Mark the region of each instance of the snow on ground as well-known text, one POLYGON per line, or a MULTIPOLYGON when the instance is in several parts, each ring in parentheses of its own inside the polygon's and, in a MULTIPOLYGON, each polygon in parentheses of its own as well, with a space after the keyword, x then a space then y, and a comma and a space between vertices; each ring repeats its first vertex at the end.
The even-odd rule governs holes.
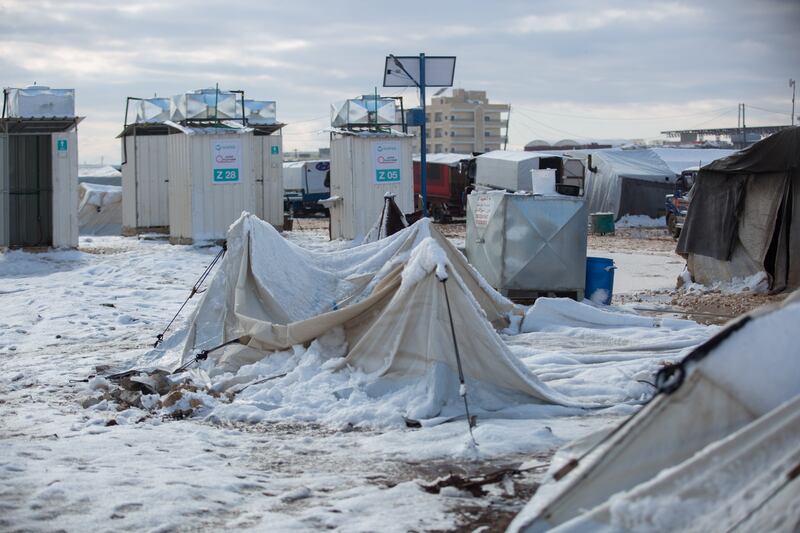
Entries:
MULTIPOLYGON (((231 403, 209 399, 191 419, 171 420, 134 406, 119 412, 113 403, 89 399, 101 395, 105 380, 73 381, 146 363, 153 340, 182 303, 196 279, 219 249, 170 245, 165 242, 116 237, 81 238, 81 251, 10 252, 0 255, 0 479, 0 529, 80 531, 85 529, 150 530, 245 528, 279 530, 335 528, 347 531, 449 529, 464 525, 464 509, 517 509, 522 504, 512 484, 498 484, 484 498, 474 498, 454 489, 436 495, 423 491, 416 479, 432 479, 447 471, 471 472, 511 465, 539 457, 544 465, 555 447, 631 414, 653 389, 647 382, 662 363, 676 360, 713 331, 690 322, 638 317, 618 308, 614 313, 562 300, 542 300, 504 337, 513 352, 544 381, 563 393, 612 406, 598 411, 537 405, 513 405, 493 413, 478 412, 477 448, 470 446, 464 420, 410 430, 398 422, 398 406, 378 401, 356 388, 344 399, 307 386, 303 379, 326 386, 339 378, 318 365, 312 349, 301 348, 260 364, 259 376, 290 364, 296 380, 274 380, 254 388, 231 403)), ((665 283, 666 274, 651 278, 650 267, 672 272, 668 256, 627 258, 618 253, 617 283, 665 283)), ((296 232, 290 235, 299 245, 327 248, 325 232, 296 232)), ((197 300, 195 296, 171 330, 179 331, 197 300)), ((531 487, 543 470, 533 470, 521 482, 531 487)))
POLYGON ((628 228, 641 227, 662 228, 666 227, 666 217, 653 218, 646 215, 625 215, 615 222, 615 228, 628 228))

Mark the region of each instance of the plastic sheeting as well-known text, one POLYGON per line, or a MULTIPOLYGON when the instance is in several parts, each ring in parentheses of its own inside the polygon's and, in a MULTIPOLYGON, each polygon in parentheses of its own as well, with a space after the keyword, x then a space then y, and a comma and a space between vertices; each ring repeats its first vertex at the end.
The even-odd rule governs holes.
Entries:
POLYGON ((689 270, 694 280, 704 284, 730 280, 736 277, 746 277, 765 270, 771 277, 771 289, 778 290, 800 286, 800 206, 800 127, 794 127, 775 134, 742 151, 703 167, 698 175, 693 191, 689 212, 677 246, 677 251, 687 257, 689 270))
MULTIPOLYGON (((578 461, 562 480, 543 485, 511 526, 510 531, 543 531, 563 524, 563 531, 680 530, 729 530, 738 523, 757 519, 759 506, 769 503, 780 478, 800 463, 798 446, 797 407, 800 394, 800 366, 790 325, 800 323, 800 294, 795 294, 778 307, 762 309, 733 323, 690 354, 679 367, 684 379, 673 381, 675 389, 658 394, 642 410, 613 431, 594 435, 570 446, 556 456, 552 469, 554 473, 569 461, 578 461), (659 514, 664 507, 679 511, 659 514), (716 459, 730 457, 732 462, 716 459)), ((786 507, 777 508, 772 518, 790 518, 786 507)), ((798 485, 796 481, 790 489, 796 498, 798 485)), ((791 530, 797 519, 793 522, 783 522, 791 530)))
POLYGON ((702 162, 708 162, 731 153, 725 150, 654 148, 634 149, 580 150, 568 152, 571 156, 582 158, 586 166, 586 194, 590 213, 603 212, 613 212, 617 219, 626 215, 645 215, 655 218, 662 216, 665 209, 665 195, 674 192, 674 183, 681 171, 702 162), (588 155, 592 155, 592 171, 588 162, 588 155))
POLYGON ((537 402, 576 405, 541 382, 510 352, 492 326, 507 324, 507 315, 514 305, 491 289, 467 263, 462 255, 424 219, 386 239, 341 251, 320 253, 306 250, 286 241, 270 226, 250 215, 244 215, 229 229, 227 255, 191 319, 183 355, 184 362, 200 351, 240 337, 247 346, 233 346, 211 353, 205 367, 211 374, 233 370, 267 356, 269 352, 311 342, 334 328, 343 328, 349 351, 333 368, 350 367, 364 371, 371 379, 421 377, 436 364, 455 371, 456 363, 445 295, 447 291, 464 371, 469 387, 479 385, 523 395, 537 402))
POLYGON ((119 235, 122 227, 122 186, 103 185, 88 183, 81 183, 79 189, 80 198, 78 212, 79 231, 80 235, 119 235))

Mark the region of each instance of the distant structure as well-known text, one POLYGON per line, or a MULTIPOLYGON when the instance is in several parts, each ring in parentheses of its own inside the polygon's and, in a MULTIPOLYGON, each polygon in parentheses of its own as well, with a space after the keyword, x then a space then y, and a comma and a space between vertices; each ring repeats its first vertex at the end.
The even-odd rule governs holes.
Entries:
POLYGON ((288 151, 284 153, 284 161, 288 162, 293 161, 308 161, 330 159, 330 147, 324 147, 314 151, 301 151, 296 149, 292 151, 288 151))
POLYGON ((524 148, 525 151, 562 151, 571 150, 594 149, 600 149, 611 148, 612 144, 599 144, 595 142, 589 143, 582 143, 569 139, 564 139, 552 144, 551 144, 546 141, 537 139, 526 144, 524 148))
MULTIPOLYGON (((503 149, 507 135, 509 104, 490 104, 485 92, 460 89, 453 89, 451 96, 433 97, 426 110, 427 136, 427 148, 429 153, 462 153, 485 152, 503 149)), ((419 137, 415 137, 413 147, 415 154, 420 152, 419 137)))
POLYGON ((662 131, 661 134, 671 137, 680 137, 680 144, 694 144, 699 142, 705 136, 715 136, 717 142, 720 137, 728 137, 735 148, 742 148, 748 146, 772 134, 791 127, 790 125, 780 125, 778 126, 768 126, 696 129, 662 131))

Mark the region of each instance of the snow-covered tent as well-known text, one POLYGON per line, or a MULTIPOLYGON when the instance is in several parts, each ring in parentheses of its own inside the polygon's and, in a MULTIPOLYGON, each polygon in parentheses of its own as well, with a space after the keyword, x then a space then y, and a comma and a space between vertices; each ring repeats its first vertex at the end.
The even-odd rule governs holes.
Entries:
POLYGON ((736 152, 735 150, 723 149, 701 148, 685 148, 655 147, 650 149, 677 175, 680 175, 683 171, 692 167, 700 167, 729 156, 736 152))
POLYGON ((79 187, 79 197, 78 218, 80 235, 120 235, 122 227, 122 186, 103 185, 92 183, 81 183, 79 187))
POLYGON ((655 148, 580 150, 568 152, 568 155, 581 158, 586 166, 586 194, 590 212, 613 212, 617 219, 627 215, 644 215, 654 218, 662 216, 665 209, 665 195, 673 193, 676 179, 683 170, 701 163, 705 164, 733 153, 727 150, 655 148))
MULTIPOLYGON (((385 239, 340 251, 317 252, 301 248, 283 238, 273 227, 246 213, 229 228, 226 255, 191 319, 182 358, 187 363, 199 352, 239 339, 241 343, 210 351, 201 366, 212 376, 237 371, 239 367, 267 358, 271 352, 309 343, 336 329, 345 335, 347 348, 343 357, 330 363, 332 369, 351 368, 362 372, 370 379, 432 379, 434 383, 452 383, 457 364, 451 318, 466 382, 470 389, 513 395, 534 402, 576 405, 567 398, 542 383, 511 353, 494 328, 506 325, 513 304, 491 289, 458 251, 425 219, 385 239)), ((447 395, 445 389, 429 391, 432 395, 447 395)), ((439 414, 435 411, 421 414, 429 417, 439 414)))
POLYGON ((674 191, 676 173, 651 149, 610 149, 604 150, 571 151, 567 154, 583 159, 586 170, 585 190, 590 213, 603 212, 612 212, 617 219, 626 215, 644 215, 654 218, 663 215, 665 195, 674 191))
POLYGON ((551 468, 555 481, 544 485, 510 526, 510 531, 637 531, 796 531, 800 523, 800 381, 800 361, 791 328, 800 322, 800 293, 796 293, 779 306, 762 308, 733 322, 686 357, 680 364, 663 369, 656 380, 660 392, 638 413, 614 429, 604 431, 567 446, 556 457, 551 468))
POLYGON ((800 126, 781 131, 727 158, 716 161, 702 168, 697 177, 687 218, 678 243, 677 251, 686 256, 689 271, 696 282, 707 284, 767 272, 770 278, 770 289, 778 291, 783 289, 800 287, 800 176, 800 126))

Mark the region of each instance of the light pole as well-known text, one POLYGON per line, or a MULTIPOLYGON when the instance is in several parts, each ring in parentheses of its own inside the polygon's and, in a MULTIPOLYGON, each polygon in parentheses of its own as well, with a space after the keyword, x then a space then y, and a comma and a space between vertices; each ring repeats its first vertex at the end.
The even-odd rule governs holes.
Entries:
POLYGON ((791 121, 791 125, 794 126, 795 120, 795 101, 796 83, 794 79, 790 79, 789 82, 789 86, 792 90, 792 106, 791 121))

